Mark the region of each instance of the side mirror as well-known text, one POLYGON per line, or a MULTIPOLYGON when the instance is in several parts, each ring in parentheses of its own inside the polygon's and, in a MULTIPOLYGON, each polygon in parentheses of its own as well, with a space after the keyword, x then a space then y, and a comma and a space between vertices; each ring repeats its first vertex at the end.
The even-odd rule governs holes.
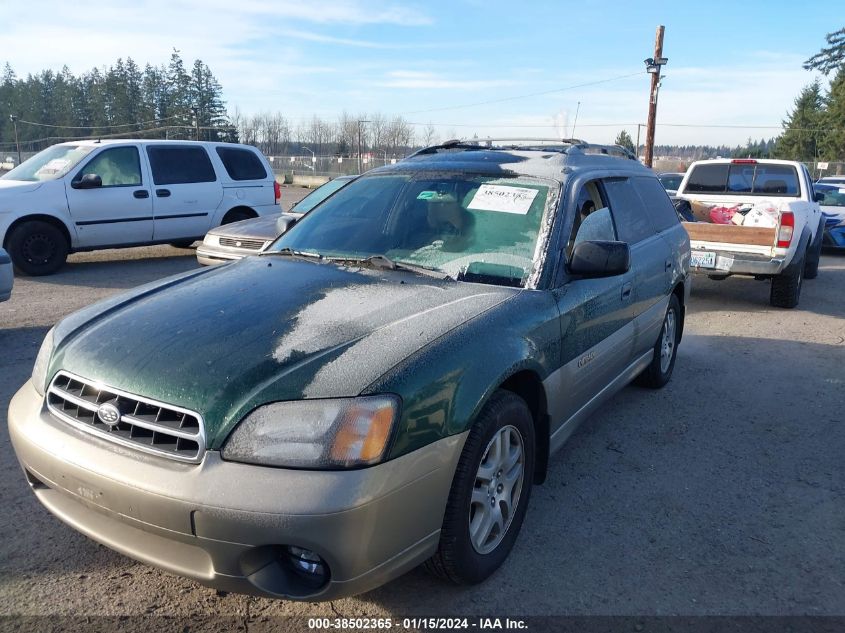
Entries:
POLYGON ((816 191, 814 193, 814 201, 817 202, 822 202, 824 201, 825 197, 824 193, 816 191))
POLYGON ((95 174, 85 174, 79 180, 72 182, 71 186, 75 189, 90 189, 102 187, 102 180, 100 176, 95 174))
POLYGON ((280 235, 285 233, 297 223, 301 216, 285 213, 283 213, 276 221, 277 234, 280 235))
POLYGON ((628 243, 616 241, 584 241, 576 245, 573 250, 569 266, 569 270, 572 274, 587 277, 604 277, 625 274, 630 268, 630 249, 628 243))

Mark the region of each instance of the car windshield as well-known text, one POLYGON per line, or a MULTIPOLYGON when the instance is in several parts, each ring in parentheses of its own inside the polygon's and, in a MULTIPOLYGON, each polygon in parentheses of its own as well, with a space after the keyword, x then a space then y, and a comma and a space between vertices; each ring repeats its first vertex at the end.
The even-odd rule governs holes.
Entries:
POLYGON ((316 189, 296 203, 291 210, 292 213, 296 213, 303 214, 309 211, 332 194, 343 187, 350 182, 350 179, 344 178, 339 178, 330 181, 316 189))
POLYGON ((666 190, 676 190, 678 189, 683 178, 683 174, 665 174, 659 176, 659 180, 666 190))
POLYGON ((820 203, 821 206, 826 206, 845 207, 845 183, 838 186, 827 186, 816 184, 815 191, 824 195, 824 199, 820 203))
POLYGON ((0 178, 11 180, 38 182, 57 179, 63 176, 74 167, 87 155, 96 148, 92 146, 68 145, 55 145, 38 153, 22 163, 0 178))
POLYGON ((551 193, 558 187, 555 182, 528 177, 498 177, 462 174, 391 174, 365 176, 353 181, 307 215, 290 231, 279 238, 268 251, 319 254, 326 258, 361 260, 380 255, 399 265, 404 264, 435 270, 460 280, 522 287, 533 271, 541 245, 539 240, 551 193))

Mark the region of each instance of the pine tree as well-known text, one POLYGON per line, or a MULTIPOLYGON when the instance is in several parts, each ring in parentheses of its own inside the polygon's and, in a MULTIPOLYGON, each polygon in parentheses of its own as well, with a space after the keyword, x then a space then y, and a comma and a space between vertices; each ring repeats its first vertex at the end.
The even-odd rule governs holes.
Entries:
POLYGON ((787 119, 783 121, 784 131, 777 141, 775 152, 776 157, 792 160, 814 161, 818 155, 822 134, 820 130, 823 125, 823 108, 824 104, 819 81, 815 81, 803 89, 794 102, 795 106, 787 119))
POLYGON ((830 46, 821 49, 821 51, 805 61, 803 65, 806 70, 818 70, 827 75, 833 71, 839 71, 845 64, 845 28, 826 35, 826 41, 830 46))
POLYGON ((631 137, 626 130, 621 130, 617 137, 616 136, 615 144, 627 149, 633 154, 636 154, 636 149, 633 141, 631 137))
POLYGON ((822 158, 828 160, 845 160, 845 65, 843 65, 832 80, 828 93, 824 101, 825 109, 821 119, 826 129, 820 140, 822 158))
POLYGON ((171 138, 191 138, 192 116, 191 107, 192 109, 191 78, 186 71, 178 50, 174 48, 171 59, 166 71, 166 116, 174 118, 166 123, 171 126, 177 126, 171 134, 171 138))

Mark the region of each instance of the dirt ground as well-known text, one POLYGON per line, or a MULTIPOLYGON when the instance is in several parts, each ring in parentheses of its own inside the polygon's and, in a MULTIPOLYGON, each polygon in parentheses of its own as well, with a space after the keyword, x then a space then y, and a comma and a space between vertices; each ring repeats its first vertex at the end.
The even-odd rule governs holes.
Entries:
MULTIPOLYGON (((372 616, 439 615, 845 615, 845 485, 842 461, 845 431, 845 255, 825 254, 817 281, 806 281, 799 309, 785 311, 768 306, 768 283, 735 278, 719 282, 696 276, 683 340, 671 383, 661 392, 628 387, 584 424, 552 462, 547 483, 535 489, 520 539, 505 566, 481 586, 460 588, 443 584, 418 569, 368 594, 331 603, 309 604, 227 595, 125 558, 66 527, 40 506, 25 483, 4 430, 0 442, 0 615, 162 615, 203 619, 221 630, 258 623, 278 615, 372 616)), ((73 255, 64 271, 46 278, 18 278, 10 301, 0 304, 0 422, 4 427, 9 399, 28 376, 43 335, 61 316, 116 292, 197 266, 193 252, 163 246, 73 255)), ((285 188, 288 203, 304 193, 285 188)))

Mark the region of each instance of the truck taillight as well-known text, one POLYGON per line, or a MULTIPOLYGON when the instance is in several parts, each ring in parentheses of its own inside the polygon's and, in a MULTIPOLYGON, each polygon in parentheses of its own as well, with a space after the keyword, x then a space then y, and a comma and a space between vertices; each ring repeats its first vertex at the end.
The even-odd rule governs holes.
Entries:
POLYGON ((795 221, 793 212, 783 212, 781 216, 777 239, 777 248, 789 248, 793 236, 795 221))
POLYGON ((280 185, 277 180, 276 182, 274 179, 274 188, 275 204, 279 204, 281 197, 281 190, 280 185))

